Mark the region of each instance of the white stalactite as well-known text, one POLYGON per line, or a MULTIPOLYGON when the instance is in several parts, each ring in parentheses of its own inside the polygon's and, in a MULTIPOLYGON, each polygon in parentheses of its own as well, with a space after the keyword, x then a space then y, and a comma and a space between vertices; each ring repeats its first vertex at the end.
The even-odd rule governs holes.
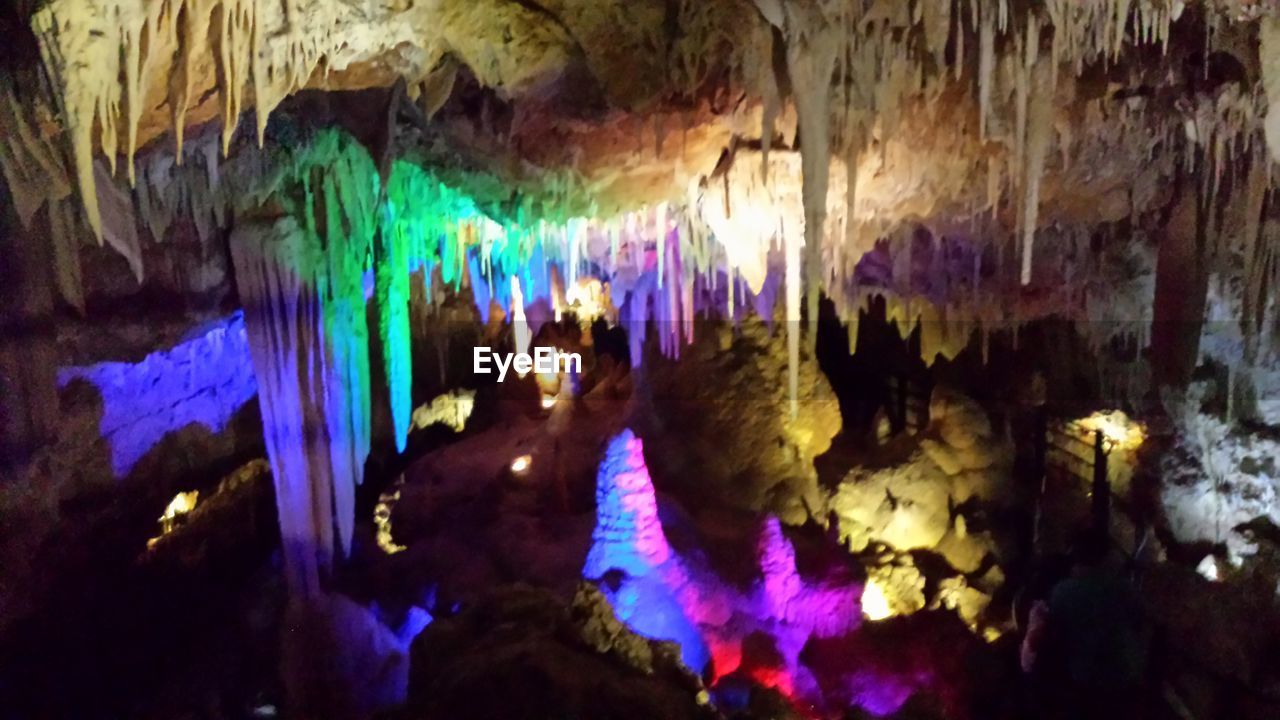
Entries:
POLYGON ((1028 72, 1030 88, 1025 166, 1021 282, 1025 285, 1031 283, 1034 240, 1039 224, 1040 192, 1051 139, 1053 116, 1053 92, 1050 79, 1051 64, 1040 58, 1028 72))
POLYGON ((995 68, 995 33, 994 20, 990 15, 987 3, 979 3, 982 10, 979 28, 979 48, 978 83, 980 138, 985 141, 988 135, 995 68))
POLYGON ((1268 106, 1264 127, 1267 144, 1273 161, 1280 162, 1280 18, 1266 17, 1259 22, 1260 54, 1263 84, 1268 106))
MULTIPOLYGON (((827 15, 825 5, 817 4, 792 4, 785 6, 786 14, 787 60, 800 126, 805 224, 804 232, 806 277, 809 287, 810 334, 816 336, 818 294, 821 281, 821 249, 824 238, 830 165, 830 98, 836 55, 841 43, 841 31, 827 15)), ((793 232, 784 237, 786 264, 786 302, 789 362, 788 377, 791 417, 797 417, 801 264, 800 241, 793 232)))

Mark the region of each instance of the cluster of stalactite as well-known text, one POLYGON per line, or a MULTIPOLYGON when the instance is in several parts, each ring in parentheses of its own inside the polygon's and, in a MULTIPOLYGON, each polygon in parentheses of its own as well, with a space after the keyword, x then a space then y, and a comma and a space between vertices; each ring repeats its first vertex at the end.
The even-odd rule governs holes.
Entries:
MULTIPOLYGON (((797 113, 803 182, 803 259, 796 233, 784 234, 787 320, 799 323, 802 264, 812 323, 818 288, 824 286, 856 338, 856 317, 871 291, 860 286, 858 273, 869 223, 873 238, 912 236, 898 218, 865 214, 858 193, 867 154, 877 155, 883 172, 887 140, 903 130, 909 114, 954 101, 954 92, 976 95, 978 135, 972 162, 988 166, 987 218, 973 217, 971 237, 997 249, 994 268, 984 267, 981 252, 947 284, 971 284, 971 293, 924 302, 910 293, 890 302, 890 313, 921 329, 924 360, 932 361, 935 349, 962 348, 974 326, 988 332, 1040 313, 1002 311, 1009 303, 985 297, 979 286, 986 283, 1005 296, 1018 293, 1004 283, 1006 235, 1011 235, 1017 280, 1025 287, 1038 275, 1037 239, 1049 235, 1078 239, 1079 233, 1041 227, 1043 181, 1056 148, 1067 165, 1073 146, 1094 138, 1073 138, 1070 125, 1054 124, 1061 97, 1077 95, 1071 82, 1097 64, 1118 65, 1135 47, 1154 46, 1168 54, 1174 24, 1189 10, 1183 2, 1051 2, 1033 5, 1013 2, 829 2, 785 3, 757 0, 756 5, 783 36, 793 103, 797 113), (842 159, 846 174, 842 202, 831 194, 832 155, 842 159)), ((1215 188, 1224 172, 1234 172, 1253 197, 1242 242, 1245 322, 1261 326, 1268 304, 1265 293, 1275 282, 1274 244, 1256 225, 1273 182, 1261 141, 1265 134, 1275 155, 1280 125, 1261 106, 1274 101, 1277 72, 1267 54, 1279 34, 1275 17, 1260 21, 1264 81, 1252 89, 1231 83, 1212 96, 1197 96, 1200 107, 1160 116, 1140 104, 1116 103, 1092 126, 1105 134, 1134 130, 1153 164, 1177 156, 1208 165, 1215 188)), ((769 142, 775 135, 773 101, 779 92, 773 72, 743 74, 766 105, 761 133, 765 155, 761 185, 770 183, 769 142)), ((1110 339, 1105 332, 1134 334, 1145 347, 1144 330, 1132 330, 1151 314, 1134 313, 1130 328, 1090 327, 1087 302, 1062 303, 1067 315, 1078 317, 1095 347, 1110 339)), ((1226 17, 1221 4, 1204 4, 1194 9, 1201 21, 1206 56, 1215 50, 1226 17)), ((910 253, 898 253, 893 277, 901 288, 900 265, 910 271, 910 253)), ((1052 286, 1054 277, 1041 277, 1041 285, 1052 286)))
MULTIPOLYGON (((543 301, 557 312, 576 311, 574 287, 606 272, 636 343, 636 362, 650 321, 658 328, 660 349, 673 357, 692 336, 696 287, 719 266, 706 233, 690 231, 688 220, 662 206, 603 221, 575 217, 560 222, 488 217, 467 197, 413 163, 396 161, 384 188, 369 152, 343 132, 328 130, 295 149, 272 152, 270 160, 222 165, 214 180, 199 166, 184 170, 218 186, 213 196, 225 198, 237 216, 230 242, 260 392, 259 396, 292 585, 304 594, 320 589, 335 550, 349 548, 355 487, 360 481, 371 440, 370 335, 365 308, 373 298, 397 448, 403 451, 412 421, 412 374, 410 304, 414 296, 431 303, 434 280, 457 289, 468 285, 483 318, 494 308, 504 313, 527 348, 531 332, 525 325, 525 305, 543 301)), ((183 190, 149 196, 153 212, 171 219, 169 201, 185 203, 183 190)))
MULTIPOLYGON (((910 1, 866 0, 753 1, 760 14, 737 30, 712 31, 718 15, 704 4, 681 2, 676 21, 693 27, 672 50, 671 67, 658 81, 687 93, 707 78, 708 68, 689 39, 705 39, 704 61, 729 45, 730 76, 761 104, 761 172, 744 186, 725 177, 725 210, 708 210, 705 186, 689 197, 673 187, 671 203, 698 210, 686 229, 709 224, 723 250, 730 277, 737 271, 758 292, 775 246, 782 250, 786 311, 793 355, 797 353, 802 300, 807 292, 811 324, 820 288, 834 298, 845 320, 855 320, 863 292, 856 284, 856 265, 874 239, 903 233, 902 218, 885 218, 858 197, 859 185, 869 181, 864 167, 914 112, 954 100, 955 92, 973 97, 977 115, 975 165, 987 165, 986 221, 973 220, 983 241, 998 247, 997 265, 1008 264, 1023 285, 1033 282, 1037 239, 1048 232, 1041 224, 1041 183, 1056 148, 1066 160, 1078 139, 1054 120, 1068 81, 1099 64, 1116 65, 1145 45, 1168 49, 1175 22, 1192 13, 1200 20, 1206 53, 1213 53, 1225 23, 1258 15, 1245 3, 1184 3, 1180 0, 1057 0, 1035 5, 1008 0, 910 1), (770 158, 784 104, 789 100, 798 115, 802 178, 801 210, 781 202, 776 215, 744 208, 780 181, 770 158), (782 38, 787 78, 784 87, 775 71, 775 34, 782 38), (832 166, 844 166, 843 190, 830 178, 832 166), (730 203, 752 216, 734 223, 730 203)), ((285 96, 307 84, 319 67, 340 68, 410 39, 422 44, 434 10, 427 8, 361 14, 342 5, 304 0, 270 4, 247 0, 58 0, 33 16, 74 154, 69 174, 75 176, 90 229, 122 250, 141 274, 136 237, 104 225, 101 204, 120 200, 112 176, 121 144, 129 182, 137 184, 141 213, 156 235, 168 219, 160 208, 188 207, 202 232, 219 220, 215 151, 205 144, 206 187, 163 182, 171 167, 135 169, 134 155, 144 96, 156 73, 173 72, 167 97, 178 142, 175 164, 184 159, 182 132, 198 54, 215 49, 223 114, 222 150, 225 155, 248 91, 252 95, 260 142, 268 115, 285 96), (93 147, 101 147, 108 165, 95 168, 93 147), (155 194, 183 194, 156 204, 155 194), (172 45, 174 58, 160 57, 172 45)), ((1213 107, 1157 119, 1120 103, 1119 114, 1089 126, 1143 126, 1148 148, 1203 147, 1216 182, 1242 148, 1266 136, 1276 157, 1280 113, 1265 112, 1280 101, 1274 65, 1268 54, 1280 32, 1273 17, 1259 20, 1263 77, 1257 88, 1222 92, 1213 107), (1188 143, 1166 141, 1183 129, 1188 143)), ((47 141, 17 127, 11 132, 20 139, 6 164, 12 177, 23 178, 48 164, 47 141)), ((1246 256, 1250 309, 1264 308, 1270 252, 1260 250, 1246 256)), ((680 297, 662 304, 670 318, 689 315, 691 303, 680 297)), ((666 283, 668 251, 660 250, 656 286, 666 283)), ((682 273, 687 259, 673 248, 670 257, 682 273)), ((382 322, 403 327, 403 318, 390 313, 382 322)), ((1260 173, 1270 191, 1271 172, 1260 173)), ((63 285, 75 285, 69 269, 63 285)))
MULTIPOLYGON (((424 43, 434 6, 357 12, 346 5, 312 0, 54 0, 32 17, 67 138, 45 131, 52 111, 0 84, 1 166, 25 220, 48 201, 59 289, 72 306, 82 306, 76 240, 85 228, 120 251, 142 278, 141 227, 159 242, 177 217, 191 217, 201 238, 283 196, 301 241, 258 247, 243 239, 234 244, 251 327, 294 322, 305 309, 331 376, 326 392, 345 392, 342 409, 353 453, 367 452, 368 352, 363 345, 362 278, 372 272, 396 441, 402 449, 411 421, 410 299, 430 296, 435 277, 454 287, 469 285, 485 320, 493 303, 517 323, 517 336, 531 338, 526 306, 545 301, 557 312, 573 309, 581 281, 606 280, 621 320, 631 329, 632 362, 640 362, 648 324, 654 323, 661 350, 674 357, 691 336, 695 312, 714 310, 731 317, 749 303, 769 316, 778 290, 784 296, 794 397, 805 294, 812 335, 819 290, 827 292, 856 340, 858 319, 873 296, 886 296, 889 317, 907 331, 919 326, 924 359, 955 355, 979 329, 982 338, 1052 312, 1088 322, 1100 306, 1076 280, 1091 267, 1084 228, 1042 228, 1042 180, 1086 142, 1054 118, 1076 77, 1097 64, 1116 65, 1145 46, 1166 49, 1180 16, 1197 12, 1209 55, 1232 7, 1167 0, 1056 0, 1034 4, 1000 0, 859 0, 753 1, 759 12, 738 29, 687 34, 730 46, 730 75, 761 108, 759 151, 738 150, 687 188, 673 186, 669 201, 599 219, 562 209, 590 207, 588 183, 546 187, 547 201, 492 218, 466 192, 411 161, 397 160, 380 176, 364 149, 332 131, 287 150, 227 153, 249 91, 261 144, 272 108, 323 68, 335 70, 403 43, 424 43), (879 187, 914 169, 891 166, 891 139, 912 132, 911 121, 969 103, 975 108, 973 127, 953 128, 967 148, 938 193, 967 193, 969 232, 933 232, 923 247, 917 242, 919 213, 888 213, 879 187), (221 138, 183 139, 197 58, 213 49, 224 123, 221 138), (147 90, 164 73, 178 148, 134 161, 147 90), (799 164, 780 121, 789 106, 796 112, 799 164), (72 211, 71 189, 78 188, 84 216, 72 211), (61 140, 73 150, 67 165, 55 147, 61 140), (1016 294, 1037 280, 1046 292, 1016 294), (975 177, 986 179, 981 191, 968 193, 975 177)), ((1252 339, 1266 326, 1277 276, 1277 233, 1266 220, 1280 135, 1276 19, 1261 19, 1262 81, 1254 88, 1231 84, 1174 113, 1148 112, 1141 103, 1083 101, 1090 142, 1144 152, 1153 165, 1180 160, 1201 171, 1200 203, 1210 209, 1240 197, 1246 220, 1241 230, 1219 228, 1220 212, 1206 212, 1205 259, 1213 268, 1241 267, 1241 324, 1252 339)), ((695 48, 682 41, 664 81, 685 93, 708 77, 695 48)), ((254 361, 259 373, 275 372, 306 343, 263 355, 264 334, 254 361)), ((708 3, 679 2, 678 22, 705 25, 713 20, 708 3)), ((307 409, 281 394, 281 416, 307 409)), ((278 386, 297 385, 285 371, 278 386)))
POLYGON ((256 109, 258 135, 260 143, 270 112, 289 94, 304 87, 322 63, 328 70, 339 69, 356 60, 416 39, 414 13, 397 14, 385 9, 371 17, 339 3, 297 0, 274 3, 255 0, 66 0, 46 4, 32 17, 32 26, 41 42, 47 72, 61 90, 58 101, 74 156, 74 170, 89 225, 99 237, 103 236, 92 162, 95 145, 101 148, 114 175, 118 151, 123 151, 125 171, 131 184, 136 180, 134 157, 148 89, 163 76, 177 144, 176 158, 182 156, 185 117, 198 89, 198 64, 204 56, 215 58, 223 121, 222 148, 225 155, 245 104, 246 88, 256 109))

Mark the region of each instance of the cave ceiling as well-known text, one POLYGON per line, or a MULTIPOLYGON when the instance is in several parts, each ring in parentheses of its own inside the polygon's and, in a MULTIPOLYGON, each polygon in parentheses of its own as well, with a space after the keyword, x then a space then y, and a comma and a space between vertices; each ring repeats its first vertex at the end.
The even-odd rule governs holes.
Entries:
POLYGON ((1280 154, 1279 73, 1274 67, 1280 41, 1274 1, 1060 0, 1033 3, 1016 0, 698 0, 51 0, 19 4, 8 22, 30 28, 32 53, 17 53, 3 90, 9 142, 0 159, 25 215, 44 202, 78 198, 87 237, 104 237, 101 181, 127 193, 141 166, 159 157, 180 163, 194 137, 207 156, 254 152, 274 115, 343 126, 367 146, 384 174, 393 157, 431 166, 492 213, 609 217, 660 204, 695 206, 740 272, 758 289, 778 235, 818 226, 805 242, 829 276, 842 277, 879 241, 925 226, 935 233, 1002 245, 1025 286, 1033 276, 1033 251, 1104 225, 1144 226, 1168 215, 1183 169, 1202 166, 1211 189, 1246 187, 1251 163, 1267 165, 1280 154), (763 206, 774 211, 764 232, 754 212, 763 206))

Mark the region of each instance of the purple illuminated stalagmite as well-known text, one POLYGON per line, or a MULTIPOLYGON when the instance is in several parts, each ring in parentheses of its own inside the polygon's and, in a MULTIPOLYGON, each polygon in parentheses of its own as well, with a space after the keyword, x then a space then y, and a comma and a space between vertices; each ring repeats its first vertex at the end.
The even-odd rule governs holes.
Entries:
POLYGON ((797 566, 795 548, 775 517, 765 518, 755 545, 759 574, 751 588, 740 588, 716 574, 700 552, 682 556, 669 543, 660 519, 656 493, 644 457, 642 441, 627 429, 611 440, 597 475, 597 523, 582 575, 591 579, 605 578, 603 585, 617 616, 643 636, 679 642, 685 664, 699 671, 709 666, 711 676, 717 680, 737 671, 796 700, 821 705, 823 696, 813 672, 801 661, 801 651, 813 639, 851 639, 861 624, 862 581, 842 568, 826 568, 818 577, 802 576, 797 566), (747 648, 762 642, 774 649, 767 661, 747 648), (613 570, 625 575, 613 588, 606 578, 613 570))

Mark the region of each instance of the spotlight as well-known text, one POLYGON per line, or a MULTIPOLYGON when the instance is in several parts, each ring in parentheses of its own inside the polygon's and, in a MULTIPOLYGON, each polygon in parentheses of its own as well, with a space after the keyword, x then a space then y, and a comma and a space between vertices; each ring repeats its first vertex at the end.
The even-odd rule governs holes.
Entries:
POLYGON ((162 528, 162 533, 167 533, 173 530, 195 507, 198 501, 199 491, 195 490, 188 492, 180 492, 169 503, 163 515, 159 518, 162 528))
POLYGON ((511 471, 516 474, 523 474, 528 471, 531 465, 532 459, 530 455, 523 455, 514 459, 510 466, 511 471))
POLYGON ((543 409, 551 409, 557 404, 557 396, 551 395, 543 395, 541 401, 541 405, 543 409))
POLYGON ((1083 434, 1091 435, 1095 431, 1102 431, 1107 441, 1125 450, 1136 450, 1146 440, 1146 432, 1142 424, 1132 420, 1121 411, 1115 411, 1109 412, 1101 411, 1079 420, 1074 423, 1083 434))
POLYGON ((871 621, 883 620, 894 615, 881 584, 875 580, 869 580, 865 586, 861 601, 863 617, 871 621))

